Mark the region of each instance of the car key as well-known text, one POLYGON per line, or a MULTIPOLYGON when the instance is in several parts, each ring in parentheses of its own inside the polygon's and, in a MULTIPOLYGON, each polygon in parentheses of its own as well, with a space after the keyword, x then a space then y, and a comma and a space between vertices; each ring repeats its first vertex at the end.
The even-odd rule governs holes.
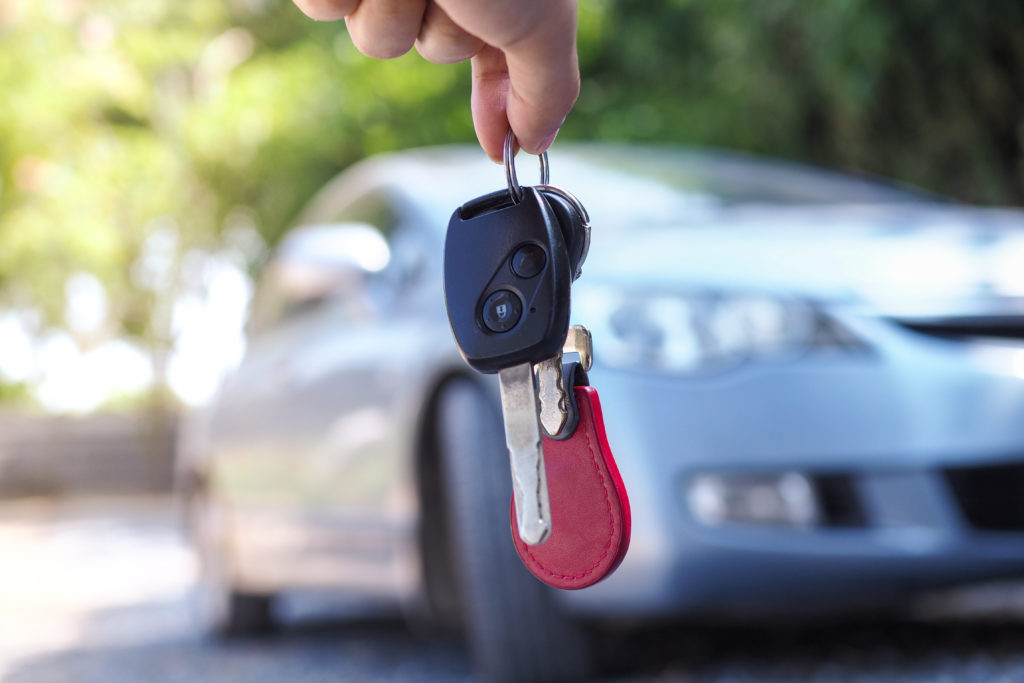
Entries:
POLYGON ((561 349, 568 329, 569 309, 570 265, 561 232, 551 208, 535 188, 522 188, 523 199, 515 203, 504 190, 483 196, 459 207, 450 220, 445 243, 444 266, 444 288, 450 324, 460 351, 467 363, 479 372, 493 374, 503 368, 526 362, 534 363, 557 354, 561 349))
MULTIPOLYGON (((509 174, 509 189, 485 195, 457 208, 449 222, 444 255, 444 287, 449 320, 461 354, 470 366, 483 373, 498 372, 519 535, 527 544, 539 544, 547 538, 551 525, 539 420, 539 409, 533 365, 560 354, 568 330, 569 295, 572 273, 561 224, 552 206, 535 187, 520 188, 514 176, 511 133, 505 141, 506 170, 509 174)), ((542 155, 542 181, 546 180, 545 161, 542 155)))
POLYGON ((583 372, 589 371, 592 365, 593 343, 590 331, 582 325, 572 325, 569 330, 561 353, 537 366, 537 372, 540 406, 540 419, 544 432, 544 436, 551 439, 562 440, 570 437, 576 429, 578 414, 575 408, 572 389, 575 385, 571 376, 564 376, 562 353, 578 353, 583 372))
MULTIPOLYGON (((543 431, 545 476, 548 487, 551 513, 557 521, 543 545, 527 544, 518 533, 514 502, 511 509, 514 545, 525 567, 543 583, 566 591, 587 588, 611 575, 624 559, 630 543, 631 516, 628 495, 607 440, 598 393, 589 383, 587 372, 592 367, 593 341, 589 330, 580 324, 569 328, 562 353, 576 353, 580 361, 563 363, 561 353, 536 365, 543 431)), ((570 192, 544 184, 538 188, 555 211, 567 246, 574 280, 578 278, 589 248, 590 236, 589 216, 581 204, 570 192)))
MULTIPOLYGON (((540 363, 537 368, 537 376, 540 404, 540 417, 545 436, 557 439, 568 438, 574 427, 570 386, 565 383, 562 373, 563 362, 560 353, 540 363)), ((543 183, 538 188, 556 215, 566 244, 573 281, 579 277, 589 249, 590 239, 589 215, 579 200, 565 189, 543 183)))
POLYGON ((581 363, 566 363, 563 374, 571 388, 571 402, 578 421, 563 440, 544 439, 546 474, 552 492, 550 506, 557 522, 546 542, 539 546, 527 544, 517 533, 514 510, 511 514, 515 547, 525 567, 543 583, 560 589, 573 590, 589 587, 610 575, 624 559, 630 543, 631 517, 628 496, 608 443, 599 399, 596 390, 591 386, 581 363))

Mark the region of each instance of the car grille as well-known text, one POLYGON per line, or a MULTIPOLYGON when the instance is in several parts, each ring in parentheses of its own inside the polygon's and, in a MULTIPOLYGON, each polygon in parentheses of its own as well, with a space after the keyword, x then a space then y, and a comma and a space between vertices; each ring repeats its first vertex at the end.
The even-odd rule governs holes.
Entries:
POLYGON ((845 474, 817 474, 810 477, 821 511, 822 525, 829 527, 866 527, 866 516, 854 486, 853 477, 845 474))
POLYGON ((965 519, 973 528, 986 531, 1024 531, 1024 462, 996 465, 945 469, 944 473, 965 519))
POLYGON ((993 316, 974 316, 943 318, 913 319, 893 319, 896 323, 908 330, 927 335, 951 339, 990 338, 1024 340, 1024 315, 995 315, 993 316))

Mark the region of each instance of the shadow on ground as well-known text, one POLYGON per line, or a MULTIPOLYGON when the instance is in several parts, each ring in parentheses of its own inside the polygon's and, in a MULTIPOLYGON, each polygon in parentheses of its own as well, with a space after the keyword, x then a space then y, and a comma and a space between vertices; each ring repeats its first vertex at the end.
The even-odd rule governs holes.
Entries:
MULTIPOLYGON (((604 682, 789 683, 794 681, 898 683, 944 681, 987 683, 1024 680, 1024 624, 1017 622, 951 622, 942 624, 887 620, 791 627, 711 627, 691 625, 639 630, 600 638, 605 661, 604 682)), ((291 625, 260 639, 242 639, 218 644, 191 637, 133 645, 66 651, 24 659, 8 672, 5 683, 80 683, 232 681, 310 683, 324 681, 475 681, 461 641, 450 636, 413 632, 401 620, 343 621, 327 619, 291 625)), ((127 613, 102 618, 131 618, 127 613)))
POLYGON ((461 644, 453 638, 416 636, 401 622, 394 619, 359 623, 323 621, 292 626, 258 639, 238 639, 220 644, 190 637, 126 646, 73 650, 37 656, 16 663, 3 680, 7 683, 119 683, 167 683, 207 681, 283 682, 296 683, 327 681, 471 681, 469 664, 461 644))
POLYGON ((945 681, 989 683, 996 681, 1024 681, 1024 624, 1018 621, 951 621, 940 623, 885 619, 819 623, 794 626, 690 626, 636 631, 614 638, 605 646, 611 679, 625 681, 792 683, 797 681, 914 683, 945 681))

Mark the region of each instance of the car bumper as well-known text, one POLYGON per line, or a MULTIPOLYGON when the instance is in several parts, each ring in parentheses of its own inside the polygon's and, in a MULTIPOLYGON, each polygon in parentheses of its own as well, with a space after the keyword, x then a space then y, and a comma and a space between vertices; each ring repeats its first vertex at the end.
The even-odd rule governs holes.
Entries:
POLYGON ((694 381, 594 370, 590 379, 600 390, 610 442, 629 492, 634 520, 630 551, 617 573, 596 587, 560 596, 568 608, 582 615, 640 617, 736 613, 800 614, 830 609, 895 603, 932 588, 1024 574, 1024 527, 984 530, 971 523, 948 476, 957 467, 1024 461, 1024 380, 1006 373, 976 372, 963 363, 891 364, 879 358, 806 362, 694 381), (845 477, 863 514, 856 524, 828 524, 805 528, 744 524, 707 525, 697 520, 686 501, 686 482, 697 472, 795 472, 845 477))

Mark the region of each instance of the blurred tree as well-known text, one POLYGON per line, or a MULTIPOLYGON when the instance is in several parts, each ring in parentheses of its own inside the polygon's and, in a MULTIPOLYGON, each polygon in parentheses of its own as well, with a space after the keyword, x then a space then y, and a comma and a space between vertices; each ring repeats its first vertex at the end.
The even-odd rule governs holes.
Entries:
MULTIPOLYGON (((254 230, 274 244, 304 201, 332 175, 365 155, 412 146, 472 140, 468 68, 431 65, 414 54, 383 63, 357 54, 341 25, 312 23, 285 0, 0 0, 0 248, 0 307, 41 311, 35 335, 53 327, 69 329, 83 349, 114 337, 133 337, 150 349, 159 381, 175 341, 172 303, 190 286, 188 255, 254 230), (104 297, 102 320, 83 326, 68 320, 69 282, 84 275, 99 283, 104 297)), ((1024 204, 1024 5, 991 0, 972 2, 853 0, 811 3, 794 0, 667 1, 587 0, 581 3, 580 46, 584 85, 579 103, 561 137, 654 140, 728 147, 898 178, 962 200, 1024 204)))
POLYGON ((1024 4, 987 0, 968 3, 949 3, 936 0, 838 0, 813 4, 799 0, 724 0, 712 3, 694 0, 648 3, 638 0, 596 0, 584 3, 581 27, 581 53, 584 84, 581 99, 566 128, 564 136, 658 140, 729 147, 892 177, 971 202, 1024 204, 1024 4))
POLYGON ((175 338, 174 304, 189 287, 202 286, 186 263, 195 250, 214 250, 235 231, 256 230, 273 243, 304 200, 335 171, 366 155, 407 146, 471 138, 467 69, 432 66, 412 55, 394 62, 376 62, 359 56, 337 25, 315 25, 286 1, 150 0, 0 0, 0 78, 6 101, 0 112, 0 308, 40 311, 32 333, 39 338, 55 327, 70 331, 83 351, 116 337, 132 337, 149 350, 161 395, 175 338), (69 319, 70 284, 84 275, 100 284, 104 318, 85 328, 69 319))

